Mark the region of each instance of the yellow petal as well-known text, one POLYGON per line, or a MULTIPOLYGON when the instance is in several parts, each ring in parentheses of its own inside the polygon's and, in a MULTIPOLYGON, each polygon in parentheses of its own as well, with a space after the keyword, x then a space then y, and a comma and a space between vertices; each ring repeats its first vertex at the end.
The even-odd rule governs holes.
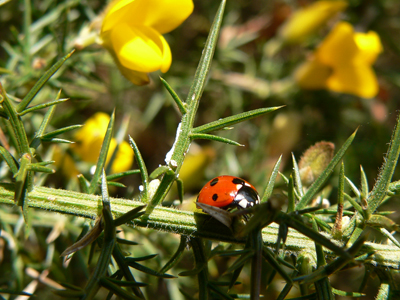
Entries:
POLYGON ((162 64, 160 70, 164 73, 168 71, 171 65, 172 61, 172 56, 170 48, 167 42, 163 36, 161 36, 160 35, 163 47, 162 53, 163 51, 162 64))
POLYGON ((56 168, 61 170, 63 175, 68 178, 76 178, 76 177, 79 173, 79 172, 76 167, 73 159, 69 154, 64 151, 57 145, 55 145, 54 149, 53 158, 54 159, 56 168))
POLYGON ((373 70, 370 66, 364 65, 348 65, 348 66, 335 69, 333 74, 327 81, 327 88, 333 91, 344 93, 352 94, 360 97, 367 98, 371 98, 376 96, 379 90, 379 87, 376 76, 373 70))
POLYGON ((107 114, 100 112, 98 112, 88 119, 80 129, 76 131, 75 136, 76 141, 80 143, 84 141, 90 141, 95 138, 102 137, 104 134, 107 128, 110 118, 107 114))
POLYGON ((111 31, 111 41, 117 58, 124 67, 141 72, 152 72, 160 69, 163 57, 163 43, 161 39, 162 36, 152 29, 147 27, 131 27, 124 23, 123 24, 119 24, 111 31))
POLYGON ((127 6, 137 5, 136 4, 141 1, 129 0, 112 0, 114 1, 110 2, 107 12, 107 15, 110 16, 114 15, 114 14, 122 12, 120 11, 122 10, 128 10, 132 9, 127 6))
POLYGON ((372 65, 375 61, 378 55, 383 51, 383 47, 380 40, 379 36, 375 31, 370 31, 367 33, 355 33, 354 38, 356 44, 359 50, 359 59, 367 63, 372 65))
POLYGON ((147 73, 159 70, 164 73, 169 70, 172 60, 171 52, 168 44, 161 34, 171 31, 178 26, 190 15, 193 10, 193 4, 192 0, 115 0, 110 3, 107 9, 103 22, 100 36, 102 41, 102 46, 109 50, 123 75, 134 84, 141 85, 148 83, 149 79, 147 73))
MULTIPOLYGON (((117 153, 112 165, 111 169, 112 173, 118 173, 123 172, 129 170, 133 162, 133 160, 134 156, 133 151, 129 144, 125 141, 124 141, 119 145, 117 153)), ((113 151, 114 153, 115 145, 111 151, 111 146, 108 154, 107 161, 111 158, 113 151)))
POLYGON ((316 56, 319 61, 327 65, 334 67, 342 65, 344 66, 352 62, 359 51, 356 44, 354 40, 354 30, 350 23, 345 22, 341 22, 336 25, 324 40, 318 48, 316 52, 316 56))
POLYGON ((134 84, 139 86, 148 84, 150 81, 149 77, 147 73, 135 71, 136 70, 129 69, 121 65, 119 61, 115 57, 115 61, 122 75, 134 84))
POLYGON ((147 26, 151 27, 157 30, 160 34, 166 33, 171 31, 177 27, 187 19, 192 12, 194 7, 192 0, 140 0, 146 2, 148 6, 152 8, 146 16, 143 24, 147 26))
MULTIPOLYGON (((150 81, 148 74, 145 72, 141 72, 133 70, 123 66, 120 62, 115 52, 112 44, 111 35, 110 31, 109 31, 102 35, 103 42, 102 46, 106 48, 112 56, 115 62, 123 76, 136 85, 144 85, 149 83, 150 81)), ((168 47, 168 51, 170 52, 169 49, 168 47)), ((163 60, 164 62, 164 57, 163 60)))
POLYGON ((104 137, 110 118, 106 113, 98 112, 86 121, 84 125, 80 129, 76 131, 75 135, 75 139, 76 143, 71 146, 71 148, 75 153, 79 155, 81 159, 85 161, 94 163, 97 161, 98 157, 104 137))
POLYGON ((192 144, 189 151, 185 157, 184 163, 181 168, 179 174, 179 178, 184 182, 185 190, 189 191, 195 188, 199 188, 199 183, 201 183, 203 178, 205 169, 211 162, 215 156, 215 150, 211 147, 202 147, 196 144, 192 144))
POLYGON ((103 32, 110 30, 117 24, 124 23, 129 23, 130 26, 144 26, 151 27, 156 30, 161 34, 169 32, 179 26, 193 11, 193 4, 192 0, 114 0, 109 6, 103 22, 102 31, 103 32))
POLYGON ((379 37, 375 32, 361 33, 355 33, 352 25, 346 22, 340 22, 333 29, 321 44, 315 53, 314 63, 305 67, 300 68, 296 75, 296 79, 301 87, 308 88, 314 88, 317 86, 322 85, 322 81, 325 80, 327 89, 338 92, 352 94, 360 97, 369 98, 375 97, 378 92, 379 86, 376 77, 371 65, 375 61, 378 54, 382 51, 382 47, 379 37), (317 64, 324 65, 331 69, 332 73, 327 79, 320 74, 321 67, 317 64))
POLYGON ((310 35, 321 28, 326 23, 339 12, 344 10, 347 6, 347 1, 317 1, 312 4, 295 12, 281 28, 278 34, 288 43, 295 43, 303 41, 310 35))
MULTIPOLYGON (((97 161, 110 119, 110 115, 100 112, 98 112, 86 121, 84 125, 76 132, 75 137, 76 143, 71 148, 82 160, 91 163, 96 163, 97 161)), ((131 167, 133 160, 133 151, 127 142, 125 140, 119 145, 117 153, 112 166, 112 172, 115 173, 126 171, 131 167)), ((117 144, 115 138, 112 138, 107 156, 106 162, 110 161, 117 144)))
POLYGON ((305 89, 326 89, 326 82, 329 77, 332 73, 332 68, 328 66, 323 64, 316 60, 312 60, 304 63, 296 70, 294 75, 295 79, 299 86, 305 89))
POLYGON ((104 17, 101 30, 101 34, 114 28, 116 24, 125 22, 129 20, 129 16, 132 12, 139 11, 139 7, 140 1, 130 0, 114 0, 107 6, 106 13, 104 17))

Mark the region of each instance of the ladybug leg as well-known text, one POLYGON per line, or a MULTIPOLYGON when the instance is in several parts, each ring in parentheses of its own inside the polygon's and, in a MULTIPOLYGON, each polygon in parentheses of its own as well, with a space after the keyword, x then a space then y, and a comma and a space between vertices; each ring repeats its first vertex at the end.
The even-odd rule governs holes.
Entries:
MULTIPOLYGON (((248 205, 248 201, 245 199, 243 199, 238 202, 236 201, 225 207, 222 209, 225 209, 229 211, 236 208, 238 212, 239 211, 244 210, 252 206, 248 205), (242 205, 240 204, 244 204, 244 201, 246 205, 242 205)), ((248 214, 242 214, 243 217, 246 222, 250 219, 250 215, 248 214)))

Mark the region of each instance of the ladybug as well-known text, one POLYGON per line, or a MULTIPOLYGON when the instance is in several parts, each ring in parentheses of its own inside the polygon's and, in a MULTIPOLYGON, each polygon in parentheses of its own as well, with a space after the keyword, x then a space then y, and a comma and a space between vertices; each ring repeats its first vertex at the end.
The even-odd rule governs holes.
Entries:
POLYGON ((234 176, 222 175, 224 176, 219 176, 209 181, 201 190, 197 198, 197 202, 225 209, 237 208, 242 209, 248 208, 260 203, 260 198, 254 186, 242 179, 234 176))

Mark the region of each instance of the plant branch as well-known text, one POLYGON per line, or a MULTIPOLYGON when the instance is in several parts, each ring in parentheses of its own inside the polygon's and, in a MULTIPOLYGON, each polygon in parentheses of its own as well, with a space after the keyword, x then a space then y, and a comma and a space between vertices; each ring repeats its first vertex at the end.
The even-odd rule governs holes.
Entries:
MULTIPOLYGON (((157 206, 147 220, 137 219, 127 225, 143 227, 176 234, 200 237, 212 240, 235 243, 245 243, 245 239, 238 239, 233 236, 231 230, 206 214, 192 212, 157 206)), ((102 206, 102 201, 100 196, 43 187, 35 187, 33 191, 27 194, 25 200, 29 207, 87 218, 94 219, 101 214, 102 206)), ((361 249, 359 255, 373 251, 375 252, 366 262, 378 267, 400 268, 400 249, 394 245, 386 245, 370 242, 366 242, 361 249)), ((315 244, 313 240, 293 230, 289 229, 288 235, 285 244, 285 250, 289 253, 299 253, 303 251, 314 252, 315 244)), ((142 206, 142 202, 124 199, 110 198, 111 211, 115 219, 134 208, 142 206)), ((265 246, 274 247, 278 233, 278 226, 274 223, 261 230, 265 246)), ((14 185, 2 183, 0 187, 0 203, 14 206, 14 185)), ((324 248, 324 252, 331 257, 335 257, 333 252, 324 248)))
POLYGON ((165 160, 167 167, 169 167, 171 172, 167 172, 162 179, 158 189, 147 207, 144 215, 141 219, 146 220, 152 212, 156 205, 157 205, 165 198, 177 176, 182 165, 185 155, 189 149, 191 141, 191 135, 200 99, 205 86, 207 77, 211 66, 212 60, 217 43, 226 1, 223 0, 220 5, 213 23, 195 74, 194 79, 186 100, 186 113, 182 116, 182 120, 177 129, 175 141, 171 149, 167 154, 165 160))

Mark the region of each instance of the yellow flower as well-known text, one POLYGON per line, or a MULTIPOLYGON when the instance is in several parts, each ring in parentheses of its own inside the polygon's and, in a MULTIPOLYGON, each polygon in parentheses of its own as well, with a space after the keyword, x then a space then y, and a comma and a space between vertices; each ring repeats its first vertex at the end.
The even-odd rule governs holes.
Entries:
POLYGON ((306 7, 298 10, 280 27, 279 36, 287 43, 296 43, 301 42, 318 30, 332 18, 347 7, 347 1, 337 0, 339 1, 317 1, 306 7))
MULTIPOLYGON (((76 132, 75 137, 76 144, 72 145, 71 149, 84 161, 95 164, 98 158, 110 118, 107 114, 99 112, 87 120, 84 125, 76 132)), ((130 169, 133 161, 133 151, 127 142, 123 141, 119 146, 111 168, 112 173, 119 173, 130 169)), ((117 145, 117 141, 113 138, 111 141, 106 161, 109 161, 117 145)))
POLYGON ((58 145, 54 145, 53 159, 58 170, 59 169, 60 169, 63 175, 68 178, 76 178, 80 173, 78 169, 76 167, 73 159, 70 155, 65 152, 65 149, 63 149, 58 145))
POLYGON ((376 32, 360 33, 354 32, 352 25, 346 22, 340 22, 335 27, 320 45, 311 59, 299 67, 295 74, 296 80, 301 87, 307 89, 328 89, 332 91, 351 94, 365 98, 373 98, 378 92, 379 88, 376 76, 372 67, 377 57, 383 50, 379 37, 376 32))
POLYGON ((101 37, 103 46, 110 52, 118 66, 122 74, 133 83, 137 85, 142 85, 149 82, 148 73, 160 70, 164 72, 168 71, 170 67, 172 58, 170 49, 168 44, 162 35, 171 31, 177 27, 190 15, 193 10, 193 4, 192 0, 115 0, 110 3, 103 21, 100 35, 101 37))
POLYGON ((213 148, 204 146, 204 148, 196 144, 192 143, 189 151, 185 157, 185 159, 181 169, 180 168, 179 177, 184 183, 185 190, 191 190, 199 187, 199 183, 202 181, 206 167, 211 163, 215 156, 215 152, 213 148))

